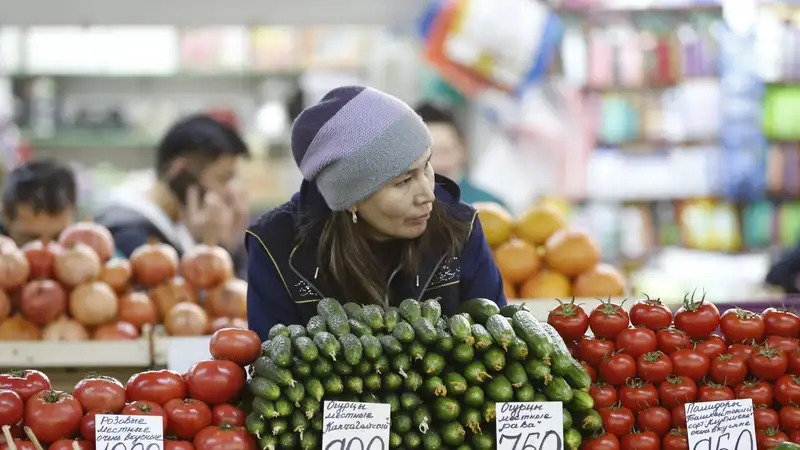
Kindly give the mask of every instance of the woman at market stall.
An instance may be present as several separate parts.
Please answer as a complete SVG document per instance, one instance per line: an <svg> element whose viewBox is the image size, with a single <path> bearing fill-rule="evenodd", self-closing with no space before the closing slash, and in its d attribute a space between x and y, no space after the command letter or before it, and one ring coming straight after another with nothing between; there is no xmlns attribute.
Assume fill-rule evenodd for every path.
<svg viewBox="0 0 800 450"><path fill-rule="evenodd" d="M445 315L457 312L460 301L478 297L491 299L500 305L505 304L502 281L475 210L460 201L460 190L453 181L435 174L430 162L432 141L426 125L410 107L398 99L372 88L349 86L333 89L319 103L304 110L293 124L291 144L294 158L304 178L299 191L290 201L260 217L247 232L246 243L249 255L248 322L264 341L273 324L305 324L316 312L316 304L323 297L334 297L343 302L372 303L386 307L396 305L406 298L439 298Z"/></svg>

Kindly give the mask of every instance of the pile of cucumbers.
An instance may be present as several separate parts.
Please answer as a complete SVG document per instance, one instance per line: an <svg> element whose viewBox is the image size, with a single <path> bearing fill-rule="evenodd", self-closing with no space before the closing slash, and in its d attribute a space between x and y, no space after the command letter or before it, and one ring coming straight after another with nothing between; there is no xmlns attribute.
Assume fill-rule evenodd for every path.
<svg viewBox="0 0 800 450"><path fill-rule="evenodd" d="M252 376L245 393L251 406L246 423L249 432L257 438L261 449L321 449L323 423L322 402L328 400L387 403L391 408L390 449L491 449L495 447L495 403L502 402L563 401L565 449L578 450L583 434L591 434L602 429L601 419L588 392L591 380L584 368L572 358L563 340L552 327L537 320L524 306L510 305L500 308L491 300L475 299L463 303L460 314L444 317L437 299L420 302L409 298L396 307L385 310L375 305L342 304L328 297L318 302L317 313L305 327L297 325L275 325L262 347L262 355L250 368Z"/></svg>

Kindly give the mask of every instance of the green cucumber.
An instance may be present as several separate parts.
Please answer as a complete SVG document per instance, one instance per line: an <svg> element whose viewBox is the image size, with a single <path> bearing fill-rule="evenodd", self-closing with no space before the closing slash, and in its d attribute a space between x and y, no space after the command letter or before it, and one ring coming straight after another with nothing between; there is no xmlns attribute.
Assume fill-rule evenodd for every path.
<svg viewBox="0 0 800 450"><path fill-rule="evenodd" d="M581 446L582 442L582 437L581 432L574 428L568 428L564 433L564 450L579 450ZM779 448L775 450L800 450L800 446L795 449L781 449Z"/></svg>
<svg viewBox="0 0 800 450"><path fill-rule="evenodd" d="M496 417L496 402L488 402L481 406L483 417L485 422L490 423L494 421Z"/></svg>
<svg viewBox="0 0 800 450"><path fill-rule="evenodd" d="M324 317L320 315L314 315L309 321L306 327L306 330L309 336L314 337L318 333L327 331L327 326Z"/></svg>
<svg viewBox="0 0 800 450"><path fill-rule="evenodd" d="M289 401L284 398L279 398L275 403L275 408L281 417L286 417L290 416L293 410L293 405Z"/></svg>
<svg viewBox="0 0 800 450"><path fill-rule="evenodd" d="M300 450L312 450L317 449L321 447L321 441L320 436L315 430L311 429L306 429L304 432L300 433Z"/></svg>
<svg viewBox="0 0 800 450"><path fill-rule="evenodd" d="M403 392L400 396L400 402L402 407L407 411L411 411L416 408L422 404L420 397L414 392Z"/></svg>
<svg viewBox="0 0 800 450"><path fill-rule="evenodd" d="M409 355L414 361L422 360L427 352L425 346L419 341L416 340L407 346L406 351Z"/></svg>
<svg viewBox="0 0 800 450"><path fill-rule="evenodd" d="M383 335L379 340L384 352L390 356L395 355L403 351L403 347L398 339L391 335Z"/></svg>
<svg viewBox="0 0 800 450"><path fill-rule="evenodd" d="M322 378L332 373L334 369L331 361L325 358L320 358L315 361L312 369L313 375L317 377Z"/></svg>
<svg viewBox="0 0 800 450"><path fill-rule="evenodd" d="M345 378L345 389L356 394L361 394L364 389L363 378L354 376L350 376Z"/></svg>
<svg viewBox="0 0 800 450"><path fill-rule="evenodd" d="M542 361L535 359L531 359L526 361L523 365L526 373L530 379L544 385L548 384L552 378L551 368Z"/></svg>
<svg viewBox="0 0 800 450"><path fill-rule="evenodd" d="M257 435L258 441L258 447L262 450L277 450L278 446L278 439L276 436L268 435L264 435L259 437ZM250 433L255 436L255 433Z"/></svg>
<svg viewBox="0 0 800 450"><path fill-rule="evenodd" d="M437 333L438 339L436 345L436 350L441 353L448 353L452 351L454 347L454 340L451 334L447 331L443 329L437 329Z"/></svg>
<svg viewBox="0 0 800 450"><path fill-rule="evenodd" d="M287 369L279 367L271 358L265 357L259 357L254 364L254 368L256 375L263 377L274 382L282 387L294 386L296 382L293 378L291 372Z"/></svg>
<svg viewBox="0 0 800 450"><path fill-rule="evenodd" d="M352 333L358 337L365 335L372 335L372 329L365 324L355 319L349 319L348 322Z"/></svg>
<svg viewBox="0 0 800 450"><path fill-rule="evenodd" d="M393 415L391 419L391 429L399 433L404 434L408 433L411 429L413 425L412 424L411 418L408 414L402 413L398 413L400 414Z"/></svg>
<svg viewBox="0 0 800 450"><path fill-rule="evenodd" d="M487 380L491 379L492 377L487 371L485 365L480 361L473 361L467 365L464 370L464 375L469 384L474 385L481 384Z"/></svg>
<svg viewBox="0 0 800 450"><path fill-rule="evenodd" d="M395 370L402 376L406 375L412 366L411 358L407 354L401 353L394 356L391 361L391 367Z"/></svg>
<svg viewBox="0 0 800 450"><path fill-rule="evenodd" d="M446 396L448 391L445 385L443 380L438 376L434 376L426 379L421 386L423 394L433 397L434 396Z"/></svg>
<svg viewBox="0 0 800 450"><path fill-rule="evenodd" d="M584 433L589 434L596 432L602 429L602 419L598 411L591 409L581 412L573 412L573 420L575 423Z"/></svg>
<svg viewBox="0 0 800 450"><path fill-rule="evenodd" d="M340 337L339 340L342 349L342 353L346 362L352 366L354 366L360 363L363 357L363 347L360 340L353 334L348 333Z"/></svg>
<svg viewBox="0 0 800 450"><path fill-rule="evenodd" d="M362 312L362 308L359 304L352 302L348 302L342 305L342 306L348 318L349 319L360 320Z"/></svg>
<svg viewBox="0 0 800 450"><path fill-rule="evenodd" d="M279 447L282 449L296 449L299 443L298 442L299 434L294 433L289 429L289 425L287 423L286 430L289 432L285 432L279 436Z"/></svg>
<svg viewBox="0 0 800 450"><path fill-rule="evenodd" d="M313 341L317 346L322 354L335 362L338 355L339 356L341 352L341 344L333 334L329 332L320 332L313 337Z"/></svg>
<svg viewBox="0 0 800 450"><path fill-rule="evenodd" d="M544 393L550 401L559 401L565 403L569 403L573 398L573 391L568 382L562 377L555 376L543 389Z"/></svg>
<svg viewBox="0 0 800 450"><path fill-rule="evenodd" d="M475 341L471 331L471 326L468 320L462 315L457 315L450 317L448 324L452 335L456 342L462 343L461 342L473 345Z"/></svg>
<svg viewBox="0 0 800 450"><path fill-rule="evenodd" d="M403 377L396 373L389 373L382 376L382 383L384 387L387 391L395 391L401 388L403 384Z"/></svg>
<svg viewBox="0 0 800 450"><path fill-rule="evenodd" d="M551 357L551 367L553 374L564 377L572 386L578 389L584 389L588 390L591 384L591 378L583 366L573 359L563 339L553 327L546 323L542 323L542 328L547 334L553 344L554 350Z"/></svg>
<svg viewBox="0 0 800 450"><path fill-rule="evenodd" d="M281 334L272 339L272 347L271 356L274 362L280 367L287 368L291 365L292 359L292 345L291 338L287 335Z"/></svg>
<svg viewBox="0 0 800 450"><path fill-rule="evenodd" d="M306 392L310 395L308 398L312 398L319 402L321 401L324 395L324 388L320 380L316 378L309 378L305 383Z"/></svg>
<svg viewBox="0 0 800 450"><path fill-rule="evenodd" d="M373 373L367 375L363 378L364 382L364 389L371 392L375 392L380 391L382 384L382 377L378 374Z"/></svg>
<svg viewBox="0 0 800 450"><path fill-rule="evenodd" d="M261 356L271 356L272 348L272 344L273 344L271 340L267 340L261 344Z"/></svg>
<svg viewBox="0 0 800 450"><path fill-rule="evenodd" d="M463 400L466 405L475 407L479 407L483 405L485 396L482 388L478 386L472 386L468 387L464 394Z"/></svg>
<svg viewBox="0 0 800 450"><path fill-rule="evenodd" d="M471 333L475 340L475 348L480 351L485 350L491 347L495 343L491 335L488 331L483 325L476 323L471 326Z"/></svg>
<svg viewBox="0 0 800 450"><path fill-rule="evenodd" d="M342 359L333 362L333 367L336 374L343 375L351 375L354 371L354 367Z"/></svg>
<svg viewBox="0 0 800 450"><path fill-rule="evenodd" d="M362 306L360 321L370 327L372 330L379 331L385 328L382 308L373 304Z"/></svg>
<svg viewBox="0 0 800 450"><path fill-rule="evenodd" d="M506 364L506 359L505 354L499 347L493 347L488 350L482 355L482 360L486 365L489 368L495 372L499 372L502 371Z"/></svg>
<svg viewBox="0 0 800 450"><path fill-rule="evenodd" d="M249 433L256 437L260 439L260 437L266 433L266 425L260 414L256 410L246 416L245 426Z"/></svg>
<svg viewBox="0 0 800 450"><path fill-rule="evenodd" d="M418 339L425 345L431 345L437 342L438 335L432 323L426 318L421 317L412 321L411 324L414 330L415 336Z"/></svg>
<svg viewBox="0 0 800 450"><path fill-rule="evenodd" d="M299 407L301 402L305 396L305 389L303 383L296 383L294 386L286 387L282 390L282 394L286 399L292 403L297 407Z"/></svg>
<svg viewBox="0 0 800 450"><path fill-rule="evenodd" d="M294 339L293 343L294 343L293 347L296 354L301 360L308 362L313 362L319 358L319 349L314 343L312 339L306 336L299 336Z"/></svg>
<svg viewBox="0 0 800 450"><path fill-rule="evenodd" d="M424 381L421 375L415 371L409 370L404 380L404 386L407 391L415 392L422 386Z"/></svg>
<svg viewBox="0 0 800 450"><path fill-rule="evenodd" d="M344 385L342 379L338 374L332 374L321 381L326 392L330 394L341 394L344 390Z"/></svg>
<svg viewBox="0 0 800 450"><path fill-rule="evenodd" d="M528 383L528 377L525 371L524 367L521 363L517 361L513 361L511 364L507 365L504 371L504 375L508 378L514 388L519 388Z"/></svg>
<svg viewBox="0 0 800 450"><path fill-rule="evenodd" d="M400 343L407 344L411 343L415 337L415 331L413 327L407 321L402 321L397 324L392 332L392 336L394 336Z"/></svg>
<svg viewBox="0 0 800 450"><path fill-rule="evenodd" d="M491 335L495 342L505 350L508 350L514 343L516 338L516 334L506 318L498 314L496 315L490 316L486 322L485 328Z"/></svg>
<svg viewBox="0 0 800 450"><path fill-rule="evenodd" d="M471 450L491 450L495 448L495 441L494 436L487 433L482 434L474 434L470 439L471 446Z"/></svg>
<svg viewBox="0 0 800 450"><path fill-rule="evenodd" d="M573 423L573 421L572 416L570 412L567 408L563 408L562 412L563 416L563 429L566 430L572 427Z"/></svg>
<svg viewBox="0 0 800 450"><path fill-rule="evenodd" d="M468 384L465 378L461 375L455 372L448 372L444 377L444 381L446 389L446 393L449 393L450 396L458 396L466 393L468 389Z"/></svg>
<svg viewBox="0 0 800 450"><path fill-rule="evenodd" d="M436 353L427 353L424 358L422 365L424 373L430 376L437 376L442 373L446 365L446 361L444 357Z"/></svg>
<svg viewBox="0 0 800 450"><path fill-rule="evenodd" d="M397 324L400 320L400 314L397 308L391 307L384 313L384 324L387 332L391 333Z"/></svg>
<svg viewBox="0 0 800 450"><path fill-rule="evenodd" d="M275 406L274 402L257 397L252 401L252 407L253 411L259 413L263 417L268 419L271 418L278 417L281 415L275 410Z"/></svg>
<svg viewBox="0 0 800 450"><path fill-rule="evenodd" d="M514 393L515 401L520 402L530 402L534 401L535 395L535 390L531 384L525 384L518 388Z"/></svg>
<svg viewBox="0 0 800 450"><path fill-rule="evenodd" d="M446 445L452 447L460 445L465 442L466 432L464 427L459 423L455 421L452 421L441 426L440 433L442 440Z"/></svg>
<svg viewBox="0 0 800 450"><path fill-rule="evenodd" d="M309 363L302 360L297 357L294 357L290 368L291 372L299 378L297 379L304 379L312 375L312 367Z"/></svg>
<svg viewBox="0 0 800 450"><path fill-rule="evenodd" d="M421 306L419 302L414 299L409 298L402 301L398 307L398 310L400 314L406 321L411 322L421 317Z"/></svg>
<svg viewBox="0 0 800 450"><path fill-rule="evenodd" d="M282 324L276 324L269 329L268 335L268 339L271 340L280 335L289 337L290 333L287 326Z"/></svg>
<svg viewBox="0 0 800 450"><path fill-rule="evenodd" d="M508 304L504 306L499 309L499 313L505 317L509 318L513 318L514 314L520 310L529 311L525 305L521 303L515 304Z"/></svg>
<svg viewBox="0 0 800 450"><path fill-rule="evenodd" d="M782 442L784 443L780 443L776 446L775 450L800 450L800 445L795 443L789 442Z"/></svg>
<svg viewBox="0 0 800 450"><path fill-rule="evenodd" d="M392 449L396 449L401 447L403 443L403 439L400 435L393 431L390 432L389 443L389 448Z"/></svg>
<svg viewBox="0 0 800 450"><path fill-rule="evenodd" d="M434 431L430 431L422 436L422 448L426 450L440 450L442 447L442 440L440 435Z"/></svg>
<svg viewBox="0 0 800 450"><path fill-rule="evenodd" d="M520 339L519 337L515 336L514 342L508 350L508 353L511 359L518 361L525 361L528 359L529 351L528 347L524 340Z"/></svg>
<svg viewBox="0 0 800 450"><path fill-rule="evenodd" d="M586 411L594 408L594 401L589 393L578 389L573 389L573 397L567 406L571 411L580 412Z"/></svg>
<svg viewBox="0 0 800 450"><path fill-rule="evenodd" d="M444 422L457 419L460 413L460 405L458 401L452 398L444 397L438 397L433 399L432 410L435 417L439 420Z"/></svg>
<svg viewBox="0 0 800 450"><path fill-rule="evenodd" d="M350 327L348 321L348 317L346 312L342 305L336 300L332 298L322 298L317 305L317 314L324 317L329 332L333 334L334 336L339 337L350 332Z"/></svg>
<svg viewBox="0 0 800 450"><path fill-rule="evenodd" d="M307 336L306 328L301 325L294 324L288 326L289 336L293 341L298 337L303 336Z"/></svg>
<svg viewBox="0 0 800 450"><path fill-rule="evenodd" d="M256 397L260 397L272 401L277 400L280 396L280 386L276 383L270 380L260 376L254 376L249 383L250 390Z"/></svg>
<svg viewBox="0 0 800 450"><path fill-rule="evenodd" d="M518 336L524 340L528 345L529 349L536 358L540 359L548 365L550 362L550 357L554 351L553 345L549 339L549 335L545 332L537 319L529 311L520 310L514 314L513 321L513 328Z"/></svg>
<svg viewBox="0 0 800 450"><path fill-rule="evenodd" d="M421 313L422 317L428 320L431 324L436 325L438 321L441 317L442 310L441 305L439 302L440 298L434 299L429 299L423 302L421 306Z"/></svg>
<svg viewBox="0 0 800 450"><path fill-rule="evenodd" d="M511 383L505 375L498 375L486 383L485 392L488 397L496 402L508 402L513 400L514 396L514 392Z"/></svg>
<svg viewBox="0 0 800 450"><path fill-rule="evenodd" d="M486 324L488 318L496 314L499 314L500 310L497 304L490 300L482 298L475 298L463 302L460 306L460 310L462 313L466 313L470 315L476 323L482 324Z"/></svg>
<svg viewBox="0 0 800 450"><path fill-rule="evenodd" d="M359 338L361 342L363 349L364 356L367 360L374 361L380 357L382 353L382 348L380 340L374 336L370 335L364 335Z"/></svg>
<svg viewBox="0 0 800 450"><path fill-rule="evenodd" d="M389 372L390 367L390 363L388 358L386 355L382 355L374 362L373 366L375 373L381 374Z"/></svg>

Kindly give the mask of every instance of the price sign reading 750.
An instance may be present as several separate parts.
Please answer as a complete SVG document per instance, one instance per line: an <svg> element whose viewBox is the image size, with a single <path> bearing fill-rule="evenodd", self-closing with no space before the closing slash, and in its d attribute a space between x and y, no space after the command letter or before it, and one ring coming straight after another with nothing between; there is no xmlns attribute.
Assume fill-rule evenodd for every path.
<svg viewBox="0 0 800 450"><path fill-rule="evenodd" d="M497 415L497 450L564 450L563 423L563 407L561 402L517 402L515 403L497 403L496 407Z"/></svg>

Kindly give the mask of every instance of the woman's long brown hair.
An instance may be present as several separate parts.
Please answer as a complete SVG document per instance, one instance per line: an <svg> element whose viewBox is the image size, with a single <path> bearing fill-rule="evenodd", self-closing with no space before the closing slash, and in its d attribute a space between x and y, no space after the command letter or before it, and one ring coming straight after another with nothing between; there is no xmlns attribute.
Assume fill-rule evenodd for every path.
<svg viewBox="0 0 800 450"><path fill-rule="evenodd" d="M366 223L353 223L351 212L332 212L326 220L319 241L318 260L322 264L327 264L324 274L344 297L338 300L365 304L372 303L386 306L385 301L388 276L396 267L387 267L376 256L370 245ZM399 257L400 271L414 275L425 253L434 250L433 257L438 257L444 254L448 256L456 256L463 246L468 235L471 224L454 217L446 211L448 205L435 201L425 232L419 238L404 240L399 243L400 253Z"/></svg>

